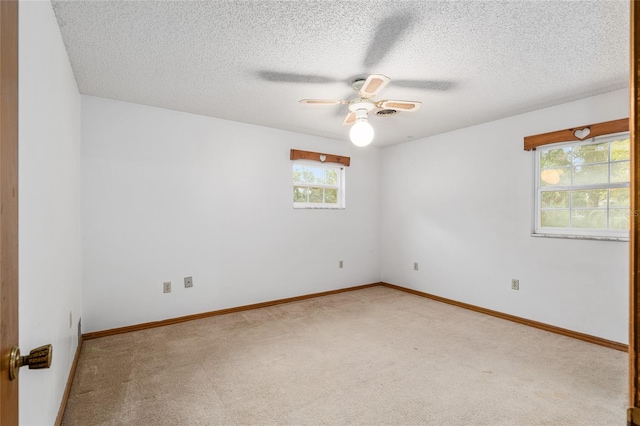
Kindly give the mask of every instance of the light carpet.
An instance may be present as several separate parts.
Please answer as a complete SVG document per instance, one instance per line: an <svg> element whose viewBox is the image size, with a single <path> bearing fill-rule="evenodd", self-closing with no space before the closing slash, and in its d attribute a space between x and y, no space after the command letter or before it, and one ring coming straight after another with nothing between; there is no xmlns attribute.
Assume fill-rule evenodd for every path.
<svg viewBox="0 0 640 426"><path fill-rule="evenodd" d="M84 342L62 425L277 425L356 424L379 425L586 425L601 426L626 424L627 392L627 354L384 287L370 288L86 341Z"/></svg>

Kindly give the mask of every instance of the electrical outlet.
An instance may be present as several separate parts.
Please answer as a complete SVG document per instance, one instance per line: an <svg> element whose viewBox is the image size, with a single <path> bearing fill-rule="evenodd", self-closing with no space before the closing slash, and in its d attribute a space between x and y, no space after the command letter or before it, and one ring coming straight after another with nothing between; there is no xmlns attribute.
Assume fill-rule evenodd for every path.
<svg viewBox="0 0 640 426"><path fill-rule="evenodd" d="M343 260L339 260L339 268L343 268Z"/></svg>
<svg viewBox="0 0 640 426"><path fill-rule="evenodd" d="M517 279L512 279L511 282L511 289L514 290L519 290L519 280Z"/></svg>
<svg viewBox="0 0 640 426"><path fill-rule="evenodd" d="M163 292L166 293L171 293L171 282L164 282L163 285Z"/></svg>
<svg viewBox="0 0 640 426"><path fill-rule="evenodd" d="M184 278L184 284L185 288L189 288L193 287L193 280L191 276Z"/></svg>
<svg viewBox="0 0 640 426"><path fill-rule="evenodd" d="M419 264L418 262L414 262L413 267L414 270L417 271L419 270Z"/></svg>

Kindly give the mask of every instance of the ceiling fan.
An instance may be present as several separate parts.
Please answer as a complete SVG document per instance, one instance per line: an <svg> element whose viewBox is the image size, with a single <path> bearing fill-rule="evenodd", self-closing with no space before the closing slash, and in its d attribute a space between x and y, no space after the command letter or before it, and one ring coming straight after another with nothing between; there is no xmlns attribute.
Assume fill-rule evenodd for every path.
<svg viewBox="0 0 640 426"><path fill-rule="evenodd" d="M392 115L399 111L404 111L411 112L416 111L421 107L421 102L415 101L387 100L376 101L371 99L391 81L388 77L381 74L371 74L365 79L357 79L353 82L352 87L358 93L359 97L351 100L301 99L300 103L315 105L340 105L344 104L348 105L349 112L343 122L343 125L353 125L350 131L350 138L353 143L358 146L366 146L370 144L374 136L374 129L368 121L368 113L376 109L380 110L377 114L384 115Z"/></svg>
<svg viewBox="0 0 640 426"><path fill-rule="evenodd" d="M420 102L408 101L376 101L370 100L390 82L389 78L380 74L373 74L365 78L356 78L351 87L359 93L359 98L348 101L341 100L304 99L299 102L320 105L340 105L347 104L350 111L343 124L353 124L349 134L355 145L365 146L372 141L374 130L368 122L368 113L378 108L377 115L393 115L398 111L416 111L421 106ZM380 21L373 32L371 41L363 59L362 69L369 70L378 66L387 56L397 43L401 41L417 25L416 18L420 13L415 10L405 9L389 15ZM256 75L265 81L284 83L326 84L343 81L332 76L264 70L259 70ZM446 91L456 86L456 82L443 80L426 80L401 79L393 81L395 86L424 90ZM359 133L367 136L358 138Z"/></svg>

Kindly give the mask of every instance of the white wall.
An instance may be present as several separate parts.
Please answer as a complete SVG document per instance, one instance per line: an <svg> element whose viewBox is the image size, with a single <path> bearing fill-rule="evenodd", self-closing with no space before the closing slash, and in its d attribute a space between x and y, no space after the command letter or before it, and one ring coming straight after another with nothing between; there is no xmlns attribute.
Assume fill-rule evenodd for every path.
<svg viewBox="0 0 640 426"><path fill-rule="evenodd" d="M50 2L20 1L19 6L19 274L20 283L19 296L20 345L22 352L29 352L32 348L51 342L54 348L52 368L48 370L30 370L23 368L20 374L20 423L26 425L54 424L77 345L77 324L81 314L80 271L80 97ZM73 317L71 328L68 320L70 311Z"/></svg>
<svg viewBox="0 0 640 426"><path fill-rule="evenodd" d="M404 286L448 298L624 343L628 342L628 243L541 238L531 236L533 205L533 153L522 150L524 136L628 117L628 90L622 90L387 148L382 151L381 234L382 281ZM520 279L520 291L510 290L511 278ZM420 271L412 271L414 261L419 262Z"/></svg>
<svg viewBox="0 0 640 426"><path fill-rule="evenodd" d="M357 149L350 144L200 116L92 97L82 96L83 289L84 331L93 331L186 315L382 280L472 304L620 342L627 342L628 243L538 238L531 237L533 153L522 150L523 136L628 116L627 90L622 90L384 149ZM291 147L353 156L353 165L347 171L347 209L343 211L292 210L290 203L290 163L288 153ZM162 294L162 281L173 281L173 294ZM195 288L183 289L182 278L192 274ZM520 278L521 291L510 290L510 278ZM344 270L336 269L338 259L345 259ZM413 261L420 262L420 271L412 271Z"/></svg>
<svg viewBox="0 0 640 426"><path fill-rule="evenodd" d="M82 95L82 157L83 331L94 331L364 284L379 281L379 148L356 148L352 144L218 119ZM293 210L292 205L292 165L288 154L292 148L351 156L351 166L346 169L346 210ZM173 282L173 293L162 294L163 281ZM182 279L193 275L194 287L185 290ZM344 269L337 269L339 259L344 260Z"/></svg>

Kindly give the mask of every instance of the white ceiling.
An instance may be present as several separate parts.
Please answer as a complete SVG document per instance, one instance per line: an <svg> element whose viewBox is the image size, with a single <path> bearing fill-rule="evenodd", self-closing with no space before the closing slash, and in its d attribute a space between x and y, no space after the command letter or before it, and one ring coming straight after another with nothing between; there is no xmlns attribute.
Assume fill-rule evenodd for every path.
<svg viewBox="0 0 640 426"><path fill-rule="evenodd" d="M81 93L348 141L348 128L342 125L347 106L312 106L298 103L301 98L352 99L357 94L350 87L353 80L375 72L387 75L392 81L376 99L419 100L424 104L418 112L370 118L377 134L373 145L382 146L396 144L628 86L629 65L629 1L602 1L273 1L255 1L52 1L76 79Z"/></svg>

